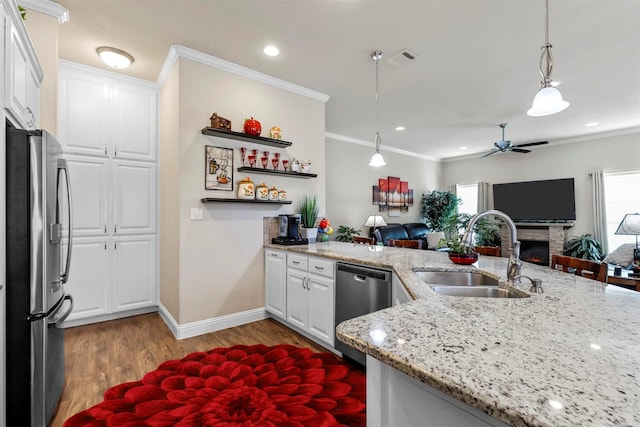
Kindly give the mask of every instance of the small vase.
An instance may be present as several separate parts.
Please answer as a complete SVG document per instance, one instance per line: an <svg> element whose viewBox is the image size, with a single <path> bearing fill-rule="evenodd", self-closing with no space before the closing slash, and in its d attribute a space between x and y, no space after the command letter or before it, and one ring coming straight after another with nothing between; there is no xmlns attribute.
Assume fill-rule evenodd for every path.
<svg viewBox="0 0 640 427"><path fill-rule="evenodd" d="M311 228L307 228L303 227L301 230L301 233L303 237L308 239L309 243L315 242L317 237L318 229L315 227Z"/></svg>
<svg viewBox="0 0 640 427"><path fill-rule="evenodd" d="M478 260L478 253L462 254L463 253L448 252L448 256L451 261L456 264L464 265L468 265L472 264Z"/></svg>

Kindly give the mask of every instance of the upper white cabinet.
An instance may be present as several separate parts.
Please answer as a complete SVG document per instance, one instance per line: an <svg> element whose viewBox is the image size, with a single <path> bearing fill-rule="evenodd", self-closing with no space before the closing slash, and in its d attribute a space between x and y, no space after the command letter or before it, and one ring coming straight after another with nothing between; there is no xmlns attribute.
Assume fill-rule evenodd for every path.
<svg viewBox="0 0 640 427"><path fill-rule="evenodd" d="M157 134L158 90L153 84L140 81L132 83L108 76L104 72L64 61L59 61L59 120L58 133L65 152L70 153L106 157L147 161L155 161L157 157Z"/></svg>
<svg viewBox="0 0 640 427"><path fill-rule="evenodd" d="M16 126L25 129L35 129L39 121L39 89L43 74L42 70L37 60L27 32L22 23L15 23L8 18L5 24L6 28L5 55L5 107L10 117Z"/></svg>

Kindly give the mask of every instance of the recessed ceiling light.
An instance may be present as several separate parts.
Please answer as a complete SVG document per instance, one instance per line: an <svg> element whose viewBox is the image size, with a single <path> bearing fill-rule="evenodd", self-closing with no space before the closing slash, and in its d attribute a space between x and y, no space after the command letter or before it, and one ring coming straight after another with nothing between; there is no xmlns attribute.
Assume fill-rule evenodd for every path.
<svg viewBox="0 0 640 427"><path fill-rule="evenodd" d="M399 126L394 129L397 131L401 131L405 130L405 127L403 126Z"/></svg>
<svg viewBox="0 0 640 427"><path fill-rule="evenodd" d="M599 123L597 122L592 122L585 125L587 127L591 127L599 125Z"/></svg>
<svg viewBox="0 0 640 427"><path fill-rule="evenodd" d="M272 45L267 45L263 50L264 53L268 56L278 56L279 54L279 49L276 47Z"/></svg>
<svg viewBox="0 0 640 427"><path fill-rule="evenodd" d="M461 150L466 150L469 148L466 146L462 146L458 148Z"/></svg>
<svg viewBox="0 0 640 427"><path fill-rule="evenodd" d="M122 50L110 47L103 46L97 48L96 51L99 55L104 63L113 68L120 69L127 68L130 64L134 62L134 58L128 53Z"/></svg>

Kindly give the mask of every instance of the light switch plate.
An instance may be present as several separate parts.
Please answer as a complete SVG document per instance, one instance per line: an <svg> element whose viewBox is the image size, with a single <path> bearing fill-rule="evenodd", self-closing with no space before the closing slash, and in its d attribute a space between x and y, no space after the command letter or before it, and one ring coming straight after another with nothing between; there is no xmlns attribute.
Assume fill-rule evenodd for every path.
<svg viewBox="0 0 640 427"><path fill-rule="evenodd" d="M190 217L191 220L203 220L203 208L191 208Z"/></svg>

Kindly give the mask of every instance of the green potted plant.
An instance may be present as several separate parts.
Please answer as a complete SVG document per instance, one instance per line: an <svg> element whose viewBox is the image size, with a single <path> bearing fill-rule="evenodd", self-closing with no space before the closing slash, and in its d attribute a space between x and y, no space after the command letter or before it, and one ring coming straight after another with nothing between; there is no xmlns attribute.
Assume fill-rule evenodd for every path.
<svg viewBox="0 0 640 427"><path fill-rule="evenodd" d="M453 193L446 191L432 191L423 195L421 201L421 212L424 221L429 228L434 231L444 231L451 222L453 217L457 214L457 210L460 199Z"/></svg>
<svg viewBox="0 0 640 427"><path fill-rule="evenodd" d="M300 200L298 208L298 212L301 216L302 233L303 237L307 238L310 242L315 242L317 235L317 229L316 224L319 213L319 209L317 203L317 199L316 195L304 195Z"/></svg>
<svg viewBox="0 0 640 427"><path fill-rule="evenodd" d="M500 227L499 223L494 220L484 217L478 220L474 229L475 243L476 247L484 248L486 252L480 252L485 254L490 253L495 253L499 254L501 244Z"/></svg>
<svg viewBox="0 0 640 427"><path fill-rule="evenodd" d="M457 237L446 239L441 239L436 248L441 248L448 247L448 256L450 260L456 264L468 265L477 261L479 256L474 247L465 245L462 241L462 237L458 235Z"/></svg>
<svg viewBox="0 0 640 427"><path fill-rule="evenodd" d="M353 237L360 234L361 231L344 225L340 225L337 232L336 240L342 242L353 242Z"/></svg>
<svg viewBox="0 0 640 427"><path fill-rule="evenodd" d="M590 234L585 234L571 238L565 245L563 252L564 255L573 257L596 261L601 261L604 257L601 243L594 237Z"/></svg>

